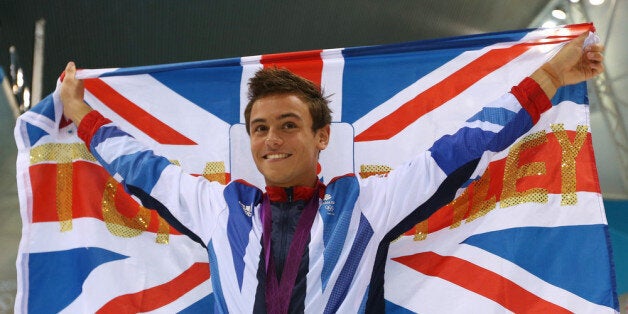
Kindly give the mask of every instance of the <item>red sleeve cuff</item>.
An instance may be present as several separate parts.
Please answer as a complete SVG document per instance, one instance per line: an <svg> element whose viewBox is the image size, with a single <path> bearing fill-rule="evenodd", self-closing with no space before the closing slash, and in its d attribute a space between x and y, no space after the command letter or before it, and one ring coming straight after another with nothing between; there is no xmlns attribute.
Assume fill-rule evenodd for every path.
<svg viewBox="0 0 628 314"><path fill-rule="evenodd" d="M90 149L90 145L93 137L100 127L111 122L110 120L104 117L96 110L91 110L88 114L84 116L80 123L78 127L78 135L85 143L89 151Z"/></svg>
<svg viewBox="0 0 628 314"><path fill-rule="evenodd" d="M521 105L530 115L534 124L538 122L542 113L550 109L552 106L551 100L547 96L538 83L527 76L519 85L515 86L511 89L511 93L515 96Z"/></svg>

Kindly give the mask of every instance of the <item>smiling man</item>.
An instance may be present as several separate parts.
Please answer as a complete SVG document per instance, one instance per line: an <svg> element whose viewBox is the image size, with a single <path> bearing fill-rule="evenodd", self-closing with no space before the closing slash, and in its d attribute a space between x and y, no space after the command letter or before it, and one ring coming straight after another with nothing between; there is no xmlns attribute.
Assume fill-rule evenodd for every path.
<svg viewBox="0 0 628 314"><path fill-rule="evenodd" d="M330 130L329 124L317 130L312 130L312 119L306 104L295 95L289 94L280 94L271 96L258 100L251 111L250 126L251 151L258 170L264 174L266 184L270 186L286 187L295 186L311 186L316 180L316 176L312 177L311 173L316 173L316 168L319 152L327 147Z"/></svg>
<svg viewBox="0 0 628 314"><path fill-rule="evenodd" d="M317 180L316 173L319 153L326 148L329 141L330 132L331 114L327 101L317 87L312 83L297 76L286 70L271 69L258 72L256 76L251 79L249 86L249 102L244 113L247 132L250 136L252 156L258 169L264 176L267 186L289 187L294 186L313 186Z"/></svg>
<svg viewBox="0 0 628 314"><path fill-rule="evenodd" d="M455 160L459 153L476 152L470 161L447 173L442 170L429 152L419 156L409 156L409 162L390 172L388 176L360 180L351 174L332 179L326 187L317 177L318 156L329 144L331 115L327 100L316 85L284 69L261 69L250 82L249 102L245 112L246 128L250 135L251 151L255 164L266 181L265 193L240 179L224 185L187 174L164 158L156 155L83 102L83 83L75 78L76 67L70 62L66 68L61 90L64 112L78 127L79 135L91 151L112 176L123 179L126 190L134 194L148 207L156 209L169 222L208 248L216 311L237 313L364 312L382 312L384 308L382 273L386 255L378 246L393 233L401 233L418 222L418 212L444 206L476 169L493 139L502 138L505 132L513 139L529 130L530 126L507 125L498 133L486 133L487 138L477 141L461 141L456 143L488 143L486 147L450 147L446 157ZM537 121L541 113L551 107L550 99L560 86L580 82L603 72L602 45L593 45L583 49L584 35L567 45L551 60L495 102L494 106L509 106Z"/></svg>

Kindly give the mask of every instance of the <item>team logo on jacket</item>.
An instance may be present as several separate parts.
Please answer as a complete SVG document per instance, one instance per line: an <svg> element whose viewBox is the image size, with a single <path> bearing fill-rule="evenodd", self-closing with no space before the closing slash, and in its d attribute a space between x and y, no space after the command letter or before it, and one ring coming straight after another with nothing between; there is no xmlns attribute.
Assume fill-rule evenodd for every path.
<svg viewBox="0 0 628 314"><path fill-rule="evenodd" d="M323 200L322 205L323 207L326 211L328 215L334 215L334 207L335 201L332 200L332 196L329 194L325 194Z"/></svg>
<svg viewBox="0 0 628 314"><path fill-rule="evenodd" d="M247 217L251 217L252 215L252 206L250 205L246 205L241 202L239 202L239 203L242 208L244 212Z"/></svg>

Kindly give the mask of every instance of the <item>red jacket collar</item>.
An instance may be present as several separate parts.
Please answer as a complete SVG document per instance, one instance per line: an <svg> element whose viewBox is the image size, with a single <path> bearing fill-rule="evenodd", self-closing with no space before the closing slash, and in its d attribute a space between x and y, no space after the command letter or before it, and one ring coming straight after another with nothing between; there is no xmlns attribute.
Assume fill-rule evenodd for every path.
<svg viewBox="0 0 628 314"><path fill-rule="evenodd" d="M288 188L272 186L266 186L266 192L271 202L288 202L290 193L293 195L291 201L304 200L309 200L317 189L319 193L319 198L323 198L324 196L326 186L321 182L318 179L315 187L297 186Z"/></svg>

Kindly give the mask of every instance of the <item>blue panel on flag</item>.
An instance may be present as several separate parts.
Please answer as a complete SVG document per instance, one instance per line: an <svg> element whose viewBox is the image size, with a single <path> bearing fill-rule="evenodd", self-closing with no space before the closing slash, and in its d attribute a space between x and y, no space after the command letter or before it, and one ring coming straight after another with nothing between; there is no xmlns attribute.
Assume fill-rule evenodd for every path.
<svg viewBox="0 0 628 314"><path fill-rule="evenodd" d="M30 313L56 313L62 310L81 294L85 280L92 271L99 266L108 262L127 258L127 256L96 247L88 247L56 252L36 253L29 254L29 300L28 307Z"/></svg>
<svg viewBox="0 0 628 314"><path fill-rule="evenodd" d="M51 93L42 100L35 106L29 111L40 114L53 121L54 121L55 117L55 111L53 98ZM34 145L38 140L45 136L49 134L40 128L27 123L27 130L30 145Z"/></svg>
<svg viewBox="0 0 628 314"><path fill-rule="evenodd" d="M582 83L567 86L559 88L555 95L552 99L552 104L556 105L563 101L570 101L580 105L589 104L587 92L586 82L580 82Z"/></svg>
<svg viewBox="0 0 628 314"><path fill-rule="evenodd" d="M239 122L240 109L240 84L242 76L242 68L238 63L225 66L215 67L192 68L163 72L151 73L151 75L169 88L195 104L226 122L230 124L234 124ZM175 106L178 104L171 104Z"/></svg>
<svg viewBox="0 0 628 314"><path fill-rule="evenodd" d="M30 145L34 145L38 140L47 135L49 135L50 134L46 132L40 128L32 125L33 124L27 124L26 126L29 139Z"/></svg>
<svg viewBox="0 0 628 314"><path fill-rule="evenodd" d="M462 50L453 51L449 50L441 54L421 53L423 52L408 53L406 57L401 55L395 58L368 57L350 58L345 54L345 65L342 85L343 89L343 96L342 117L344 122L352 123L419 79L442 65L462 52Z"/></svg>
<svg viewBox="0 0 628 314"><path fill-rule="evenodd" d="M475 235L462 242L490 252L514 263L543 280L573 293L591 302L613 308L616 307L610 293L600 293L600 287L613 287L609 263L610 258L607 245L600 241L588 241L588 239L606 238L605 225L587 225L585 226L567 226L550 228L546 227L533 227L515 228ZM585 259L587 263L574 263ZM579 248L575 252L572 248ZM547 256L553 257L550 261Z"/></svg>
<svg viewBox="0 0 628 314"><path fill-rule="evenodd" d="M35 106L30 110L30 112L34 112L42 115L48 118L53 121L55 120L55 110L53 98L52 94L50 94L42 100Z"/></svg>
<svg viewBox="0 0 628 314"><path fill-rule="evenodd" d="M206 313L211 313L214 308L214 298L213 294L208 294L208 295L199 300L188 307L178 312L178 314L185 314Z"/></svg>

